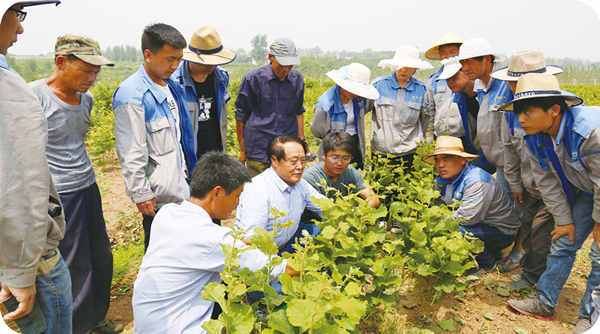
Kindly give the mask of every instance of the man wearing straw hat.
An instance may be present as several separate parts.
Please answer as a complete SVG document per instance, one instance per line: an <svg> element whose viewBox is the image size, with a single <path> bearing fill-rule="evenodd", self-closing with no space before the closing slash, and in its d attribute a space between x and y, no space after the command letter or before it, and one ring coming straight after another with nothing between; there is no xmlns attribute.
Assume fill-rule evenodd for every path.
<svg viewBox="0 0 600 334"><path fill-rule="evenodd" d="M434 153L423 158L426 162L434 164L439 174L436 182L440 188L442 200L447 204L451 204L455 201L460 201L460 205L454 213L454 219L463 219L460 223L459 230L463 233L469 232L479 239L484 242L484 251L477 255L476 259L480 270L473 270L474 274L479 276L492 269L501 256L502 249L510 245L514 240L520 223L509 196L490 174L482 169L469 163L479 156L464 152L461 140L455 137L447 136L441 136L437 139Z"/></svg>
<svg viewBox="0 0 600 334"><path fill-rule="evenodd" d="M600 252L598 248L600 241L600 107L579 106L583 101L575 95L560 90L559 83L555 76L548 73L529 73L520 77L517 83L514 100L501 107L506 110L514 110L523 129L530 136L526 137L528 147L537 159L532 163L534 179L543 200L554 217L556 226L552 234L552 243L546 269L538 281L537 286L538 296L522 300L508 300L509 305L521 313L530 315L543 320L552 320L561 290L569 275L578 251L591 232L594 239L589 256L591 260L591 269L579 312L580 319L574 332L581 333L591 326L590 317L594 310L591 293L600 283Z"/></svg>
<svg viewBox="0 0 600 334"><path fill-rule="evenodd" d="M179 66L176 72L172 75L172 79L183 87L185 92L184 97L191 115L194 131L194 138L197 158L209 151L215 151L226 152L227 146L227 102L231 99L228 91L229 77L227 72L219 66L232 62L236 56L234 52L223 47L220 36L213 26L203 26L194 33L187 48L183 52L183 61Z"/></svg>
<svg viewBox="0 0 600 334"><path fill-rule="evenodd" d="M5 56L8 50L17 40L17 36L24 32L22 24L27 15L25 7L46 4L59 4L60 1L14 1L1 1L0 44L0 196L0 282L0 313L11 329L26 333L71 333L72 324L71 313L71 283L68 269L57 249L59 242L63 239L65 228L65 219L62 206L51 177L45 153L47 138L47 123L39 101L30 87L8 64Z"/></svg>
<svg viewBox="0 0 600 334"><path fill-rule="evenodd" d="M541 196L533 179L531 161L534 157L526 147L525 138L526 134L520 126L517 117L511 111L504 111L506 122L501 122L501 135L504 146L504 172L515 201L523 210L521 218L522 224L515 244L509 256L504 259L501 270L506 272L514 270L523 264L523 272L518 279L509 283L516 288L522 288L534 285L545 269L547 255L550 249L551 241L550 233L554 226L553 218L541 199ZM508 67L493 72L491 76L496 79L506 81L514 93L517 81L520 76L527 73L542 73L559 74L563 71L559 66L545 65L543 52L526 50L516 52L510 58Z"/></svg>
<svg viewBox="0 0 600 334"><path fill-rule="evenodd" d="M434 134L437 136L444 134L463 138L464 134L458 106L453 100L454 95L444 79L438 80L439 75L443 72L445 66L442 65L439 70L432 74L429 79L429 86L432 92L435 109L434 126ZM444 35L439 41L425 52L425 57L431 60L441 60L443 65L444 61L450 58L458 56L460 47L463 43L462 39L457 36L453 33L449 32Z"/></svg>
<svg viewBox="0 0 600 334"><path fill-rule="evenodd" d="M336 84L320 96L315 106L314 117L311 124L311 132L318 138L322 139L331 131L344 131L352 137L354 147L352 151L352 163L356 163L358 169L362 169L365 155L365 130L364 119L367 108L367 100L374 100L379 97L379 93L373 86L369 84L371 71L364 65L357 63L353 63L336 70L329 71L326 75Z"/></svg>
<svg viewBox="0 0 600 334"><path fill-rule="evenodd" d="M262 66L247 73L242 80L235 104L236 108L236 132L240 149L240 161L245 162L252 176L256 176L269 167L269 158L267 154L267 149L271 141L278 136L296 136L304 141L304 80L302 74L292 67L300 64L300 59L297 54L294 42L287 38L278 38L270 44L268 54L269 64Z"/></svg>

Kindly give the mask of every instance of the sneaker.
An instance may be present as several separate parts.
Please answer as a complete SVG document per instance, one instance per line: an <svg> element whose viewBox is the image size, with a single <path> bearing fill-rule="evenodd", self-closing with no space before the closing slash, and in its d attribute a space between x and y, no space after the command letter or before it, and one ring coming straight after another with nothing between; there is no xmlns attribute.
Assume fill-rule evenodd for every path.
<svg viewBox="0 0 600 334"><path fill-rule="evenodd" d="M517 289L521 289L530 288L534 286L535 285L531 283L521 275L518 275L518 278L510 281L508 283L512 288Z"/></svg>
<svg viewBox="0 0 600 334"><path fill-rule="evenodd" d="M512 299L507 301L508 305L513 309L517 311L522 314L529 315L541 320L549 321L554 320L554 313L552 309L542 304L538 297L532 297L527 299L521 300L516 300Z"/></svg>
<svg viewBox="0 0 600 334"><path fill-rule="evenodd" d="M577 323L573 331L573 334L580 334L584 333L588 330L591 329L592 325L590 320L586 318L580 318L580 319Z"/></svg>
<svg viewBox="0 0 600 334"><path fill-rule="evenodd" d="M500 271L504 273L506 272L510 272L520 267L521 266L521 262L524 256L522 252L517 250L513 250L508 256L501 261Z"/></svg>
<svg viewBox="0 0 600 334"><path fill-rule="evenodd" d="M121 333L123 330L123 325L115 321L106 319L97 323L95 328L91 331L94 333L101 334L112 334Z"/></svg>

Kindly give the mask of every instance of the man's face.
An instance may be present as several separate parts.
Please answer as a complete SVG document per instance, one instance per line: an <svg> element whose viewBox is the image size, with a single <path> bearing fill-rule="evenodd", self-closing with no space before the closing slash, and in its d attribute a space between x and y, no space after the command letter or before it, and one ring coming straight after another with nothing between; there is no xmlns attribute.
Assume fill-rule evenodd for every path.
<svg viewBox="0 0 600 334"><path fill-rule="evenodd" d="M461 70L459 70L455 75L450 78L446 80L448 86L454 93L459 92L465 92L467 89L468 83L471 81L467 75Z"/></svg>
<svg viewBox="0 0 600 334"><path fill-rule="evenodd" d="M459 46L457 45L449 44L451 45L446 44L448 45L442 45L438 48L441 59L447 59L451 57L458 56L459 52Z"/></svg>
<svg viewBox="0 0 600 334"><path fill-rule="evenodd" d="M398 80L401 81L408 81L413 76L416 71L416 68L405 67L399 68L401 69L396 70L396 75Z"/></svg>
<svg viewBox="0 0 600 334"><path fill-rule="evenodd" d="M17 19L16 13L12 10L6 10L0 22L0 54L6 54L8 49L17 41L17 35L22 34L24 30L21 24ZM13 9L18 10L22 10L24 6L18 5L10 7Z"/></svg>
<svg viewBox="0 0 600 334"><path fill-rule="evenodd" d="M294 66L292 65L284 66L280 64L277 60L273 55L269 54L268 58L271 64L272 69L276 77L281 81L285 80L285 79Z"/></svg>
<svg viewBox="0 0 600 334"><path fill-rule="evenodd" d="M193 75L209 75L215 70L217 66L215 65L206 65L197 63L189 62L188 61L190 73Z"/></svg>
<svg viewBox="0 0 600 334"><path fill-rule="evenodd" d="M336 149L323 154L324 160L323 168L328 176L336 178L340 175L347 169L352 157L351 153L340 149Z"/></svg>
<svg viewBox="0 0 600 334"><path fill-rule="evenodd" d="M183 56L183 49L178 49L171 46L171 45L166 44L155 53L148 49L144 50L144 56L148 71L155 77L163 80L169 78L177 68Z"/></svg>
<svg viewBox="0 0 600 334"><path fill-rule="evenodd" d="M466 158L448 154L440 154L435 156L435 166L441 178L446 179L453 179L460 174L466 162Z"/></svg>
<svg viewBox="0 0 600 334"><path fill-rule="evenodd" d="M241 193L243 189L243 185L242 185L227 195L225 189L220 188L216 198L216 202L213 215L214 213L216 219L226 219L230 216L232 211L238 206L239 202L239 198Z"/></svg>
<svg viewBox="0 0 600 334"><path fill-rule="evenodd" d="M354 94L342 88L343 87L338 86L339 88L340 97L346 100L352 100L358 96Z"/></svg>
<svg viewBox="0 0 600 334"><path fill-rule="evenodd" d="M97 75L101 71L101 66L92 65L79 59L70 59L66 56L58 56L56 60L56 64L61 81L67 84L68 88L81 93L85 93L95 83Z"/></svg>
<svg viewBox="0 0 600 334"><path fill-rule="evenodd" d="M557 105L553 105L546 113L541 107L533 106L529 107L525 110L517 114L520 125L527 134L534 134L547 131L553 124L554 118L560 114L560 107Z"/></svg>
<svg viewBox="0 0 600 334"><path fill-rule="evenodd" d="M284 159L278 160L273 156L270 158L272 167L281 179L289 185L293 185L301 180L302 174L304 169L304 165L306 161L306 154L302 145L293 141L278 145L283 146L285 154Z"/></svg>
<svg viewBox="0 0 600 334"><path fill-rule="evenodd" d="M480 79L489 73L488 69L491 62L491 56L485 56L481 61L474 58L470 58L462 60L460 62L462 66L462 71L464 71L471 80Z"/></svg>

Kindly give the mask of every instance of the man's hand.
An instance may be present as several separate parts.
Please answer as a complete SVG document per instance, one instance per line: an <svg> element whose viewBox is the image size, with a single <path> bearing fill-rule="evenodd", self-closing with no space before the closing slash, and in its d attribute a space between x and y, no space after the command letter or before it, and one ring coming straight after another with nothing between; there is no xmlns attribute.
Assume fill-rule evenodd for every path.
<svg viewBox="0 0 600 334"><path fill-rule="evenodd" d="M10 321L18 319L23 317L30 313L34 307L36 291L35 284L31 286L24 288L11 288L3 284L0 293L0 301L8 298L12 294L19 303L17 309L5 315L3 318L6 321Z"/></svg>
<svg viewBox="0 0 600 334"><path fill-rule="evenodd" d="M596 247L600 248L600 223L596 222L595 222L593 230L593 236L594 240L596 243Z"/></svg>
<svg viewBox="0 0 600 334"><path fill-rule="evenodd" d="M564 235L568 235L570 240L570 244L574 244L575 229L575 225L573 224L569 224L567 225L555 225L554 229L551 233L552 238L552 242L554 242Z"/></svg>
<svg viewBox="0 0 600 334"><path fill-rule="evenodd" d="M240 151L239 157L238 160L243 163L247 162L246 161L246 158L245 151Z"/></svg>
<svg viewBox="0 0 600 334"><path fill-rule="evenodd" d="M137 203L136 204L139 212L147 216L155 216L156 210L156 198L143 202Z"/></svg>
<svg viewBox="0 0 600 334"><path fill-rule="evenodd" d="M523 192L513 192L513 197L514 201L518 204L522 204L524 203L523 196Z"/></svg>

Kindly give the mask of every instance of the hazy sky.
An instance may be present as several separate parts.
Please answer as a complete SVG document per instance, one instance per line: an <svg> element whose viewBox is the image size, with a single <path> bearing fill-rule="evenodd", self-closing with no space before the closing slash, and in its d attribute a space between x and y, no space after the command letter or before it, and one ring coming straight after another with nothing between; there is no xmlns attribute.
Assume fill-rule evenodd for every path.
<svg viewBox="0 0 600 334"><path fill-rule="evenodd" d="M125 44L137 46L144 26L153 22L163 22L176 26L188 40L195 29L206 24L214 25L222 36L225 47L250 49L250 39L257 34L268 34L269 40L283 36L292 38L300 48L319 47L324 50L362 50L368 48L376 50L392 50L403 44L413 44L423 51L449 30L466 38L486 37L497 50L507 53L522 49L535 49L543 51L549 57L569 57L600 61L600 22L598 11L600 0L503 0L499 1L467 0L434 1L428 0L347 0L343 1L307 0L293 1L277 0L233 1L133 0L64 0L58 7L48 6L32 7L24 24L25 32L8 52L15 54L39 54L52 50L57 35L70 32L89 35L99 41L102 47Z"/></svg>

